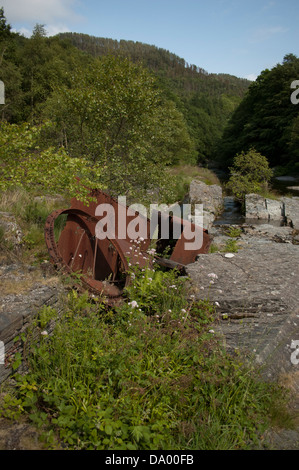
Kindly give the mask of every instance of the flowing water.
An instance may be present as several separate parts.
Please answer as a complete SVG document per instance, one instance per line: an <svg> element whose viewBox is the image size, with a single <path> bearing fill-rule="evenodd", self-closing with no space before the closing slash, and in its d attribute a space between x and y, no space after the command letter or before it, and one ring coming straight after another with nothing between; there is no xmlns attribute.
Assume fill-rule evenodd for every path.
<svg viewBox="0 0 299 470"><path fill-rule="evenodd" d="M213 225L217 226L222 225L238 225L246 223L246 219L241 211L241 204L236 201L233 196L227 195L229 196L224 196L224 207L223 211L215 220ZM291 176L282 176L274 179L271 186L273 190L277 193L282 196L295 196L299 197L299 178ZM219 179L222 184L228 181L228 175L220 170L218 172L216 168L210 169L217 175ZM269 223L272 225L279 225L279 222L270 221ZM263 220L258 221L254 221L257 223L268 223Z"/></svg>

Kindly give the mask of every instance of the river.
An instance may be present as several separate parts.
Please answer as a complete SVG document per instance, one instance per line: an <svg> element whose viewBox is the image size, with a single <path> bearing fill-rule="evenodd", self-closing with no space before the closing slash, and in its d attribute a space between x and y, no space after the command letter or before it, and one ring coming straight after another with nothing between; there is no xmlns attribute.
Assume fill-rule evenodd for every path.
<svg viewBox="0 0 299 470"><path fill-rule="evenodd" d="M224 195L224 210L215 220L213 224L217 226L222 225L238 225L246 223L246 219L241 211L241 205L235 200L233 196L229 195ZM271 183L271 189L280 196L295 196L299 197L299 177L287 176L283 176L272 179L274 180ZM216 168L210 168L217 176L222 184L225 184L227 182L229 175L226 173ZM261 223L265 223L265 221L261 221Z"/></svg>

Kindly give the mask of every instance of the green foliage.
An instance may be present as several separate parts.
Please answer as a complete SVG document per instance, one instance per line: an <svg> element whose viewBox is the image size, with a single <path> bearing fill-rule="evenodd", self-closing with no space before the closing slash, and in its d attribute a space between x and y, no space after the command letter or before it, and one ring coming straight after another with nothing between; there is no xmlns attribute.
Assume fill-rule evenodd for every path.
<svg viewBox="0 0 299 470"><path fill-rule="evenodd" d="M264 70L256 81L251 84L247 93L242 101L233 114L224 132L223 137L220 141L218 151L219 160L226 168L230 166L235 155L242 151L248 151L250 147L254 147L257 151L266 156L271 166L280 165L284 166L289 165L292 169L298 160L298 117L299 107L291 103L291 84L294 80L298 80L299 72L299 59L291 53L284 57L282 64L278 64L270 70Z"/></svg>
<svg viewBox="0 0 299 470"><path fill-rule="evenodd" d="M80 295L75 291L70 291L63 313L59 314L53 309L44 308L36 322L43 334L35 341L36 333L29 334L25 342L28 373L24 375L16 374L16 395L6 395L3 408L3 415L13 418L24 412L41 428L44 440L53 448L60 447L79 450L103 449L146 450L173 449L177 450L202 449L245 449L257 444L267 422L266 416L273 403L274 386L257 380L239 358L232 359L222 350L211 327L215 317L215 308L208 301L195 301L185 280L172 271L164 272L155 267L131 270L131 283L127 290L124 304L109 309L98 300L92 301L87 294ZM55 327L52 334L46 334L49 321L54 321Z"/></svg>
<svg viewBox="0 0 299 470"><path fill-rule="evenodd" d="M269 166L267 158L260 154L255 149L251 148L248 152L242 152L234 157L233 165L230 169L231 175L226 187L231 191L233 195L243 203L244 201L245 194L250 193L258 193L263 190L266 190L269 181L273 175L273 173Z"/></svg>
<svg viewBox="0 0 299 470"><path fill-rule="evenodd" d="M204 70L186 62L168 51L144 44L131 41L117 41L72 33L48 38L43 25L36 25L29 39L16 33L12 33L2 11L2 24L5 37L0 35L0 55L1 59L0 78L5 83L6 103L0 106L1 118L13 123L31 122L33 124L39 123L47 101L56 90L71 87L70 75L79 76L79 81L84 82L85 71L93 67L98 68L98 58L106 58L113 55L121 62L125 59L141 68L149 70L156 79L156 84L160 91L161 102L159 119L163 126L159 134L159 127L148 129L146 133L153 132L158 160L170 157L172 162L184 161L190 163L196 163L199 157L205 163L211 156L225 124L247 89L249 81L222 74L209 74ZM68 147L67 136L62 122L60 135L53 136L50 146L57 144L57 137L61 146ZM116 97L120 82L118 78L115 90L113 90L113 81L106 77L107 91L114 92ZM123 135L129 116L124 114L124 121L121 130ZM113 126L108 130L117 134L119 121L117 119L113 130ZM70 137L71 147L77 131L75 126ZM82 145L77 140L76 156L80 153ZM136 104L136 118L141 107ZM132 89L134 82L128 84L128 91ZM132 103L137 96L133 89ZM93 153L96 148L96 140L93 140ZM154 152L154 142L148 142ZM145 113L141 110L141 121ZM86 110L87 103L82 108ZM97 80L93 83L96 88Z"/></svg>
<svg viewBox="0 0 299 470"><path fill-rule="evenodd" d="M94 62L90 68L70 74L68 86L58 87L47 103L47 113L56 123L56 140L62 135L68 154L72 156L83 156L103 168L101 181L114 195L126 194L130 199L133 195L141 200L147 197L151 191L158 189L164 194L171 184L165 172L165 166L191 157L194 152L193 145L182 116L173 103L164 99L156 84L154 77L141 67L133 64L129 60L112 57L106 57Z"/></svg>
<svg viewBox="0 0 299 470"><path fill-rule="evenodd" d="M54 194L64 194L69 197L76 196L86 202L88 202L88 192L86 188L100 187L99 179L101 173L98 166L83 158L70 158L63 148L58 151L51 147L43 149L39 147L41 135L45 128L49 127L51 123L47 123L41 126L31 126L25 123L21 125L9 124L4 121L0 123L0 160L1 164L0 171L1 176L0 185L0 190L5 191L11 188L21 187L30 191L34 188L43 191ZM80 185L76 178L76 177L80 178Z"/></svg>

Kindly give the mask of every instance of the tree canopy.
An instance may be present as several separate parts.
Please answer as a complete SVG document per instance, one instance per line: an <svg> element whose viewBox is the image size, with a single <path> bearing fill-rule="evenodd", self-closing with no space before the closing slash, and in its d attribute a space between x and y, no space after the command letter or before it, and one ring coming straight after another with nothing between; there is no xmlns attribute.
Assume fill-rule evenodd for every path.
<svg viewBox="0 0 299 470"><path fill-rule="evenodd" d="M298 166L299 112L299 107L292 103L290 98L292 93L291 85L293 81L299 79L299 60L294 54L287 54L282 62L270 70L266 69L260 75L250 86L248 91L244 98L233 114L224 132L222 140L220 140L218 153L220 162L226 167L230 166L235 155L242 151L248 151L250 147L254 147L257 151L266 156L271 166L285 166L294 167Z"/></svg>

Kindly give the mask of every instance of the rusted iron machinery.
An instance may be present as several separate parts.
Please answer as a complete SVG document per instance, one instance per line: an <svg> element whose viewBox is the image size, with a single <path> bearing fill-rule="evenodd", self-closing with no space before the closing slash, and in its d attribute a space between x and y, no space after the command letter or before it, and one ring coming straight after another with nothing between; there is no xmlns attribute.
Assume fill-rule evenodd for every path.
<svg viewBox="0 0 299 470"><path fill-rule="evenodd" d="M149 254L149 249L152 242L152 228L150 219L135 211L103 192L99 190L93 190L91 194L95 200L86 205L74 198L69 209L56 210L48 216L45 226L45 239L51 261L62 272L72 274L78 273L83 286L96 295L103 295L109 300L121 298L124 289L130 282L129 267L137 265L142 268L152 263L153 256ZM177 268L182 271L185 265L194 262L198 253L207 253L210 245L210 238L206 230L180 218L159 212L157 216L157 239L154 259L159 264L169 268ZM183 231L188 226L193 232L201 230L202 242L200 249L185 249L186 238ZM104 219L107 223L107 218L104 210L98 216L97 206L103 208L112 207L114 212L114 222L113 231L107 232L105 238L99 238L97 233L104 231ZM142 226L145 236L135 240L129 237L126 229L132 223L136 223L136 219ZM169 239L160 239L162 223L165 218L169 226ZM57 241L55 225L61 216L67 219ZM169 244L172 245L172 252L169 258L165 259L161 255ZM181 236L176 239L172 238L175 229L180 231ZM125 220L125 225L119 222Z"/></svg>

